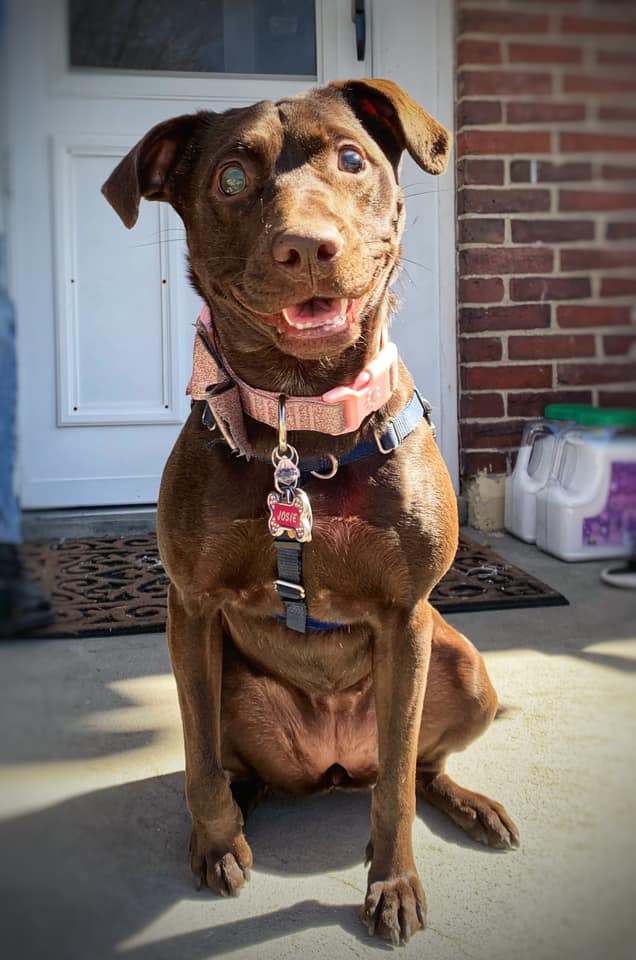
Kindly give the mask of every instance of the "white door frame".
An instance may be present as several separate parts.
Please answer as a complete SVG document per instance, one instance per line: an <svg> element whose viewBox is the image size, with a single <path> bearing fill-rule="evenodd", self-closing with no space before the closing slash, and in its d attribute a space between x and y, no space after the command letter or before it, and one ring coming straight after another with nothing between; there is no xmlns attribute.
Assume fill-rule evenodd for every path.
<svg viewBox="0 0 636 960"><path fill-rule="evenodd" d="M454 90L455 64L454 41L454 5L446 0L367 0L372 8L373 22L372 76L391 78L399 83L434 116L450 130L454 130ZM457 350L455 166L453 152L447 172L441 177L417 176L424 191L434 193L437 204L437 274L438 332L440 356L439 385L440 408L433 410L439 426L439 444L456 492L459 488L458 387ZM421 59L421 38L425 31L435 37L437 54L435 71L430 74ZM423 395L427 395L427 384L419 380L417 354L404 357ZM406 16L410 31L399 30L399 23ZM408 285L404 292L405 307L409 306ZM407 215L409 208L408 189L406 191ZM420 305L421 312L427 305Z"/></svg>

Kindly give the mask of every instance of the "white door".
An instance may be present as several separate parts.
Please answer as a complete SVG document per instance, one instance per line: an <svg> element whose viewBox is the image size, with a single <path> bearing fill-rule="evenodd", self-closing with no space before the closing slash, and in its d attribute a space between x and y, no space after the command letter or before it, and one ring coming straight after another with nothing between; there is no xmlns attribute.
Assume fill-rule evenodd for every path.
<svg viewBox="0 0 636 960"><path fill-rule="evenodd" d="M162 467L190 406L184 395L191 357L192 326L199 304L186 279L182 223L165 204L143 204L137 228L128 233L100 195L100 187L120 157L155 123L170 116L199 109L222 110L260 99L276 99L337 77L385 74L402 83L446 123L437 89L437 36L422 8L430 8L443 31L443 0L400 0L401 16L395 18L395 4L367 3L366 59L358 62L350 0L120 0L98 5L90 0L10 0L8 21L9 119L11 149L9 227L11 285L18 318L21 501L24 509L155 503ZM404 175L413 197L405 254L409 258L399 292L408 303L395 329L410 366L438 413L444 390L454 393L454 361L449 368L450 388L444 381L442 341L446 322L440 309L440 191L436 181L412 166ZM452 409L450 459L455 447L455 413Z"/></svg>

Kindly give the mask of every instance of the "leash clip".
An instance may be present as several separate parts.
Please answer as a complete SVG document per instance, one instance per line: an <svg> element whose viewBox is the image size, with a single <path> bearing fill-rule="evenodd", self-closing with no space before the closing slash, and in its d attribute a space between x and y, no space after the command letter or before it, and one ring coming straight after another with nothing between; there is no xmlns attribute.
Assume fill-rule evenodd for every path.
<svg viewBox="0 0 636 960"><path fill-rule="evenodd" d="M284 394L280 394L278 401L278 445L277 452L280 457L284 457L288 449L287 436L286 411L286 398Z"/></svg>

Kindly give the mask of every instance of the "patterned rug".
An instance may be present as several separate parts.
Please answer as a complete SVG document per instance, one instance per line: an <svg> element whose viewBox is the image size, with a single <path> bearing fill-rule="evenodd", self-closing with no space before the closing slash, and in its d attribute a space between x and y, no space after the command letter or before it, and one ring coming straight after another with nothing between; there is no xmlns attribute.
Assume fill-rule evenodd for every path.
<svg viewBox="0 0 636 960"><path fill-rule="evenodd" d="M165 630L167 581L158 553L155 534L101 539L58 540L41 544L24 544L22 553L27 569L49 596L57 618L52 626L36 632L34 636L57 638L159 632ZM562 595L502 558L489 548L462 536L453 566L433 592L430 600L438 610L446 613L568 604Z"/></svg>

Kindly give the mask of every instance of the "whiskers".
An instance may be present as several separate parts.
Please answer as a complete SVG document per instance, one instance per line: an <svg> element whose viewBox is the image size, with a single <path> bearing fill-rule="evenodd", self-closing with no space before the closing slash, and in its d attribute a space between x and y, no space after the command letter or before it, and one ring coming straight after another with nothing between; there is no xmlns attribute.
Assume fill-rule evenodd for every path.
<svg viewBox="0 0 636 960"><path fill-rule="evenodd" d="M389 240L381 238L375 239L367 239L366 246L371 252L373 259L378 258L386 254L387 260L393 255L397 269L405 271L411 284L415 284L413 280L404 264L407 263L431 273L435 272L430 266L420 261L405 256L398 251L393 252ZM379 250L377 254L373 251Z"/></svg>
<svg viewBox="0 0 636 960"><path fill-rule="evenodd" d="M448 193L452 191L452 188L448 186L434 186L426 187L428 181L418 181L411 184L401 185L402 192L406 200L410 200L422 196L433 194Z"/></svg>
<svg viewBox="0 0 636 960"><path fill-rule="evenodd" d="M148 235L152 238L147 242L138 243L132 245L132 249L142 248L152 246L158 246L169 243L184 243L186 239L186 234L183 228L175 227L168 227L160 230L155 233ZM168 236L168 234L176 234L176 236Z"/></svg>

